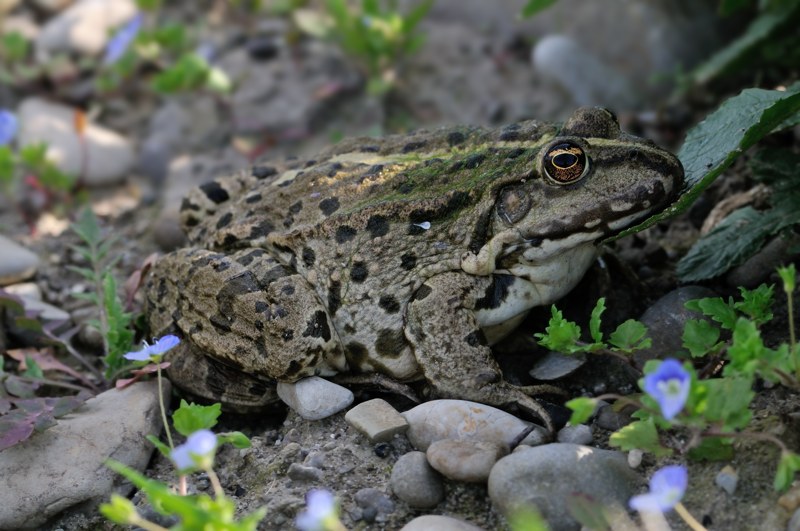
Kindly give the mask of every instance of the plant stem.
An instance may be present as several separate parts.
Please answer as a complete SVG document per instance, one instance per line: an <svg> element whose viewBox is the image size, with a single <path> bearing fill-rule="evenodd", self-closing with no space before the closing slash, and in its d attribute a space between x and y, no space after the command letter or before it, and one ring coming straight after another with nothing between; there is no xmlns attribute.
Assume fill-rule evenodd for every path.
<svg viewBox="0 0 800 531"><path fill-rule="evenodd" d="M215 493L215 497L218 499L225 496L224 491L222 487L218 476L210 466L206 471L211 483Z"/></svg>
<svg viewBox="0 0 800 531"><path fill-rule="evenodd" d="M796 341L793 308L793 292L787 292L787 303L789 324L790 340L790 349L791 354L794 358L795 366L795 375L798 380L800 380L800 361L796 348Z"/></svg>
<svg viewBox="0 0 800 531"><path fill-rule="evenodd" d="M166 415L166 411L163 398L161 365L159 363L157 370L158 391L159 403L162 419L162 420L170 448L174 449L173 441L171 436L171 432Z"/></svg>
<svg viewBox="0 0 800 531"><path fill-rule="evenodd" d="M682 503L678 502L674 507L679 516L680 516L693 531L707 531L707 529L691 515Z"/></svg>

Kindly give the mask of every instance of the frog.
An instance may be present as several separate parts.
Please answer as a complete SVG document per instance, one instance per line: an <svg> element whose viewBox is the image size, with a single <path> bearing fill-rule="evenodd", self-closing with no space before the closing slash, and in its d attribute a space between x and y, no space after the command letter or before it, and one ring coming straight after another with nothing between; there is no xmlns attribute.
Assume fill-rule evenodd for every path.
<svg viewBox="0 0 800 531"><path fill-rule="evenodd" d="M154 337L172 333L183 339L167 356L169 378L185 392L236 410L254 410L277 402L276 384L316 376L325 378L378 376L401 384L423 384L427 397L460 399L520 411L553 429L551 417L536 397L543 387L509 384L492 353L492 346L513 331L533 308L552 304L573 289L596 259L603 241L672 204L685 180L681 163L673 154L648 140L623 132L615 115L604 108L582 107L562 123L526 120L500 127L452 126L375 138L347 138L315 157L253 166L251 170L206 182L188 193L181 206L181 220L189 244L160 257L151 268L145 287L145 313Z"/></svg>

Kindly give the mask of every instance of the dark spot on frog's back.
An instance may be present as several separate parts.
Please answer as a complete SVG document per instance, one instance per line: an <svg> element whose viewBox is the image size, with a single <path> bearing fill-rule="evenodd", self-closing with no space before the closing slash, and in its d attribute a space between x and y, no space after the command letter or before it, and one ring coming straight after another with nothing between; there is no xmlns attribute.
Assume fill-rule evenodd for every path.
<svg viewBox="0 0 800 531"><path fill-rule="evenodd" d="M450 168L451 171L457 171L463 169L475 169L481 165L486 159L486 155L481 153L476 153L469 156L461 160L459 160L453 163Z"/></svg>
<svg viewBox="0 0 800 531"><path fill-rule="evenodd" d="M331 332L327 320L327 316L325 312L318 310L314 314L307 322L307 326L305 330L302 334L303 337L310 337L321 338L326 342L331 339Z"/></svg>
<svg viewBox="0 0 800 531"><path fill-rule="evenodd" d="M368 271L365 262L361 261L358 261L353 263L350 274L351 281L358 283L362 283L366 279L368 275Z"/></svg>
<svg viewBox="0 0 800 531"><path fill-rule="evenodd" d="M229 225L232 220L233 216L232 212L228 212L221 216L217 222L216 227L217 229L221 229Z"/></svg>
<svg viewBox="0 0 800 531"><path fill-rule="evenodd" d="M416 301L423 300L429 296L432 292L432 288L424 284L418 288L418 289L414 294L411 301Z"/></svg>
<svg viewBox="0 0 800 531"><path fill-rule="evenodd" d="M341 283L338 281L331 281L330 283L328 295L327 308L330 315L335 315L338 310L341 306Z"/></svg>
<svg viewBox="0 0 800 531"><path fill-rule="evenodd" d="M379 300L379 307L385 311L390 314L394 314L398 312L400 308L400 306L397 300L394 296L390 295L382 295Z"/></svg>
<svg viewBox="0 0 800 531"><path fill-rule="evenodd" d="M510 124L503 129L500 134L499 139L501 141L515 141L520 139L519 124Z"/></svg>
<svg viewBox="0 0 800 531"><path fill-rule="evenodd" d="M215 181L211 181L200 186L200 188L207 197L210 200L216 204L219 204L228 200L229 196L228 192L221 187L219 183Z"/></svg>
<svg viewBox="0 0 800 531"><path fill-rule="evenodd" d="M253 226L248 237L252 240L261 238L265 237L269 234L274 231L274 225L270 222L266 220L263 220Z"/></svg>
<svg viewBox="0 0 800 531"><path fill-rule="evenodd" d="M314 250L308 247L304 247L301 254L303 263L307 267L311 267L315 264L316 256Z"/></svg>
<svg viewBox="0 0 800 531"><path fill-rule="evenodd" d="M338 197L331 197L320 201L319 206L320 209L325 216L329 216L337 210L339 209L340 205Z"/></svg>
<svg viewBox="0 0 800 531"><path fill-rule="evenodd" d="M403 146L402 151L404 153L409 153L420 149L426 146L426 141L414 141L410 142Z"/></svg>
<svg viewBox="0 0 800 531"><path fill-rule="evenodd" d="M402 353L406 346L405 337L402 329L392 330L394 329L383 329L378 331L375 346L376 352L381 356L392 358L399 356Z"/></svg>
<svg viewBox="0 0 800 531"><path fill-rule="evenodd" d="M245 203L250 204L256 203L262 200L262 196L260 193L255 193L248 195L245 199Z"/></svg>
<svg viewBox="0 0 800 531"><path fill-rule="evenodd" d="M488 343L485 336L481 330L475 330L467 335L464 339L467 344L472 347L483 346L487 345Z"/></svg>
<svg viewBox="0 0 800 531"><path fill-rule="evenodd" d="M251 173L252 176L260 180L277 174L277 170L273 167L269 166L253 166Z"/></svg>
<svg viewBox="0 0 800 531"><path fill-rule="evenodd" d="M350 226L346 225L342 225L337 228L335 235L336 243L342 244L353 240L357 233L356 229Z"/></svg>
<svg viewBox="0 0 800 531"><path fill-rule="evenodd" d="M357 367L367 361L369 357L368 349L361 343L354 341L349 343L345 347L345 356L351 366Z"/></svg>
<svg viewBox="0 0 800 531"><path fill-rule="evenodd" d="M462 143L466 140L466 135L459 131L452 131L447 136L447 142L450 147L458 145Z"/></svg>
<svg viewBox="0 0 800 531"><path fill-rule="evenodd" d="M411 270L416 266L417 258L414 254L406 253L401 256L401 268L406 271Z"/></svg>
<svg viewBox="0 0 800 531"><path fill-rule="evenodd" d="M368 220L366 225L366 229L370 232L371 237L374 238L386 235L389 231L389 223L386 217L381 215L372 215Z"/></svg>

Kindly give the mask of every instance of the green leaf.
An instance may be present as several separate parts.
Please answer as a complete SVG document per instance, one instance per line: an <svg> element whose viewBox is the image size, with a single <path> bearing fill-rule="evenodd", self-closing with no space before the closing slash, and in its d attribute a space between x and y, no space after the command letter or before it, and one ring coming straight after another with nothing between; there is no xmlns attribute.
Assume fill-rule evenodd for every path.
<svg viewBox="0 0 800 531"><path fill-rule="evenodd" d="M161 72L155 76L152 82L152 86L155 91L164 94L172 94L183 91L195 90L205 85L211 70L207 62L201 57L193 53L188 53L179 58L175 65Z"/></svg>
<svg viewBox="0 0 800 531"><path fill-rule="evenodd" d="M635 350L650 347L652 343L651 339L646 337L647 329L642 323L633 319L629 319L618 326L616 330L609 335L609 343L624 352L629 353Z"/></svg>
<svg viewBox="0 0 800 531"><path fill-rule="evenodd" d="M688 453L689 457L697 460L718 461L729 460L734 457L734 449L730 438L720 437L707 437L701 439L698 446L691 448Z"/></svg>
<svg viewBox="0 0 800 531"><path fill-rule="evenodd" d="M573 411L571 416L569 422L572 425L582 424L588 420L594 412L597 405L597 399L586 397L577 397L579 398L572 399L565 403L566 407Z"/></svg>
<svg viewBox="0 0 800 531"><path fill-rule="evenodd" d="M225 443L231 443L235 447L240 449L247 448L251 447L251 442L249 438L244 434L238 431L233 432L229 432L223 433L218 435L218 439L220 444Z"/></svg>
<svg viewBox="0 0 800 531"><path fill-rule="evenodd" d="M748 56L757 48L766 43L777 30L786 24L792 22L792 18L800 4L796 2L783 2L774 9L770 9L762 12L753 19L744 33L716 53L692 72L690 77L697 84L703 85L716 78L735 71ZM743 0L727 0L728 8L733 4L740 4Z"/></svg>
<svg viewBox="0 0 800 531"><path fill-rule="evenodd" d="M741 301L734 303L734 308L747 316L754 321L756 325L761 325L771 320L773 316L771 309L773 303L774 287L771 285L762 284L753 290L749 290L743 287L739 288L742 299Z"/></svg>
<svg viewBox="0 0 800 531"><path fill-rule="evenodd" d="M557 0L528 0L528 2L523 8L521 12L521 17L526 18L530 17L547 8L555 4Z"/></svg>
<svg viewBox="0 0 800 531"><path fill-rule="evenodd" d="M687 301L684 305L687 309L700 312L717 322L725 329L732 330L736 323L737 315L732 306L732 301L727 303L719 296L714 298L706 298Z"/></svg>
<svg viewBox="0 0 800 531"><path fill-rule="evenodd" d="M0 147L0 183L6 183L12 181L14 177L15 163L15 158L10 146L4 145Z"/></svg>
<svg viewBox="0 0 800 531"><path fill-rule="evenodd" d="M7 63L16 63L25 60L29 54L30 44L23 34L14 30L4 34L0 38L0 55Z"/></svg>
<svg viewBox="0 0 800 531"><path fill-rule="evenodd" d="M793 293L796 287L796 271L795 264L793 263L786 267L778 267L777 271L783 283L783 287L785 292L789 294Z"/></svg>
<svg viewBox="0 0 800 531"><path fill-rule="evenodd" d="M718 342L720 335L720 329L704 319L691 319L686 322L682 338L683 346L688 349L693 358L701 357L711 352Z"/></svg>
<svg viewBox="0 0 800 531"><path fill-rule="evenodd" d="M26 354L25 358L26 370L24 371L23 376L33 378L39 379L44 378L43 372L36 361L30 356Z"/></svg>
<svg viewBox="0 0 800 531"><path fill-rule="evenodd" d="M512 511L508 518L510 528L516 531L548 531L549 529L546 522L535 507L522 507Z"/></svg>
<svg viewBox="0 0 800 531"><path fill-rule="evenodd" d="M537 338L539 344L550 350L563 353L573 353L582 350L577 343L580 337L581 331L578 325L565 319L562 312L553 305L551 308L551 318L544 334L538 333L533 335Z"/></svg>
<svg viewBox="0 0 800 531"><path fill-rule="evenodd" d="M100 505L99 510L102 515L113 522L122 525L130 524L132 525L136 522L139 516L135 506L131 501L115 493L112 493L110 503L104 503Z"/></svg>
<svg viewBox="0 0 800 531"><path fill-rule="evenodd" d="M704 401L697 406L697 411L710 423L722 422L724 431L729 431L744 428L750 421L752 414L748 408L755 394L752 390L752 378L736 375L728 377L700 381L695 385L706 388Z"/></svg>
<svg viewBox="0 0 800 531"><path fill-rule="evenodd" d="M642 230L660 221L674 216L690 207L701 193L739 156L762 138L772 132L800 110L800 83L795 83L784 91L757 89L745 89L738 95L727 100L703 121L688 132L678 156L684 166L685 181L681 196L677 202L660 214L649 218L639 225L632 227L609 239L613 240Z"/></svg>
<svg viewBox="0 0 800 531"><path fill-rule="evenodd" d="M589 324L590 335L595 343L602 344L603 340L603 335L601 331L601 314L606 310L605 301L605 297L600 297L597 302L591 313Z"/></svg>
<svg viewBox="0 0 800 531"><path fill-rule="evenodd" d="M658 434L653 419L632 422L610 436L609 445L617 447L624 451L629 451L634 449L638 449L652 453L657 456L663 456L672 454L672 450L661 445Z"/></svg>
<svg viewBox="0 0 800 531"><path fill-rule="evenodd" d="M781 492L786 490L790 487L794 480L795 475L800 469L800 455L789 451L783 451L779 462L778 467L774 481L774 490Z"/></svg>
<svg viewBox="0 0 800 531"><path fill-rule="evenodd" d="M171 454L171 450L169 446L160 441L158 437L154 435L147 435L146 438L148 441L152 443L161 454L170 459Z"/></svg>
<svg viewBox="0 0 800 531"><path fill-rule="evenodd" d="M87 207L82 210L78 217L77 221L71 225L71 229L85 242L89 245L93 246L99 243L101 239L101 234L99 225L96 217L91 208Z"/></svg>
<svg viewBox="0 0 800 531"><path fill-rule="evenodd" d="M763 359L766 349L759 330L753 322L744 318L740 318L736 323L733 332L732 342L727 352L730 363L725 369L725 374L731 374L738 373L746 375L750 377L754 376L761 360Z"/></svg>
<svg viewBox="0 0 800 531"><path fill-rule="evenodd" d="M176 430L183 435L187 436L201 429L209 429L217 424L217 420L221 412L221 404L217 403L207 406L188 403L182 399L179 408L173 414L173 423Z"/></svg>

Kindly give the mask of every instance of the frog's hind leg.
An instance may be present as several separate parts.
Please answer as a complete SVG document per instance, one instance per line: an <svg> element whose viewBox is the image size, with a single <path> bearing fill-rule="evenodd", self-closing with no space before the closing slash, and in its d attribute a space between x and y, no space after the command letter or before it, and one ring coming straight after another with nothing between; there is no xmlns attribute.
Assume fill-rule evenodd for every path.
<svg viewBox="0 0 800 531"><path fill-rule="evenodd" d="M180 351L186 355L169 373L174 382L195 394L242 405L254 405L265 400L264 382L291 381L314 374L331 375L345 369L346 365L338 337L315 292L305 279L288 267L282 265L260 249L243 249L230 254L223 254L201 249L183 249L164 256L153 266L146 289L148 319L154 335L172 332L179 335L187 345ZM216 385L208 383L217 377Z"/></svg>
<svg viewBox="0 0 800 531"><path fill-rule="evenodd" d="M426 379L439 397L465 399L496 406L506 406L515 404L542 420L549 431L553 433L552 419L543 406L522 390L530 391L535 389L517 387L503 380L501 371L493 356L474 314L475 301L484 295L487 288L491 283L491 277L479 277L456 272L450 272L432 277L418 289L408 307L405 334L413 346L416 357Z"/></svg>

